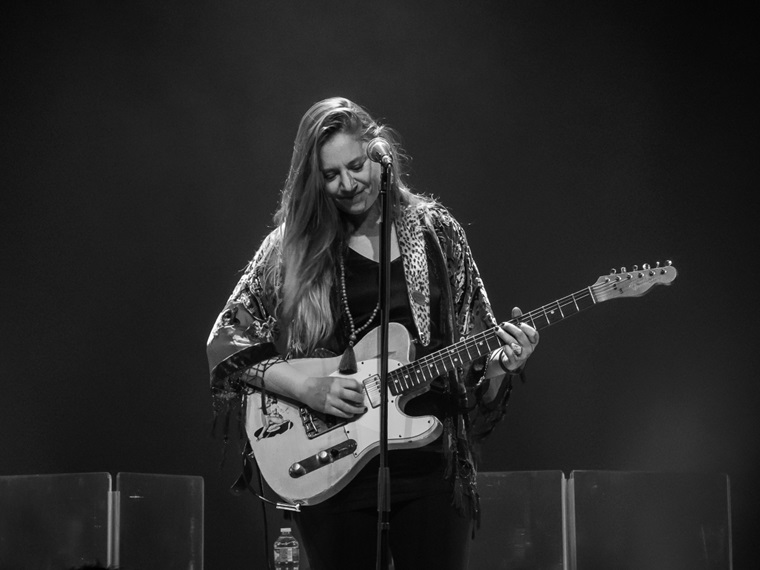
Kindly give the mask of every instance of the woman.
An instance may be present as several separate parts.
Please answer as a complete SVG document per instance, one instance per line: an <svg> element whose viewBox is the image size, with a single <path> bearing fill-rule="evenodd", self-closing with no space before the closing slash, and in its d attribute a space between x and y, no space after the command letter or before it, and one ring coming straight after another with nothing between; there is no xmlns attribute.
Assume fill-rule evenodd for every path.
<svg viewBox="0 0 760 570"><path fill-rule="evenodd" d="M392 212L390 321L404 325L418 358L497 325L462 228L436 200L412 193L403 183L402 158L394 132L373 120L365 110L345 98L332 98L314 104L303 117L295 141L290 170L275 217L276 227L265 239L227 303L210 336L208 347L213 392L218 404L233 401L257 388L302 402L314 410L349 420L367 412L361 383L346 376L310 377L289 364L287 359L344 353L349 363L353 345L379 324L378 277L381 166L367 157L367 142L379 136L390 143L393 173L389 197ZM389 541L396 570L411 568L467 568L468 543L478 512L473 445L489 433L504 413L513 375L519 374L538 341L538 333L529 325L503 324L497 334L504 346L435 380L428 392L411 400L404 411L411 415L435 414L443 424L443 435L420 449L390 451L391 500ZM343 490L320 504L306 507L294 517L313 569L373 568L376 556L377 500L377 459L361 470Z"/></svg>

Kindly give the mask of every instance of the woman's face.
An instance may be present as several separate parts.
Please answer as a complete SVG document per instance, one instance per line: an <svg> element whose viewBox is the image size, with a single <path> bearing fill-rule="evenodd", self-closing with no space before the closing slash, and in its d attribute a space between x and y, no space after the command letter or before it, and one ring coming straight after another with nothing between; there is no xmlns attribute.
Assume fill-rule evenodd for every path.
<svg viewBox="0 0 760 570"><path fill-rule="evenodd" d="M380 166L369 160L366 151L367 143L350 134L339 132L330 137L320 150L319 157L321 170L327 194L332 198L341 211L361 223L373 209L379 210L378 198L380 182Z"/></svg>

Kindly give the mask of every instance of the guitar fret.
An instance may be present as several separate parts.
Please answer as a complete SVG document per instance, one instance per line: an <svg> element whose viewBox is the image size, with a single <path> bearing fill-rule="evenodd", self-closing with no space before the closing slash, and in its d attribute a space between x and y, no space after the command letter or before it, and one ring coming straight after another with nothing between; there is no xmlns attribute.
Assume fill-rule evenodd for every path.
<svg viewBox="0 0 760 570"><path fill-rule="evenodd" d="M578 293L577 299L579 307L579 310L583 310L592 306L596 303L593 295L589 292L585 292L582 294Z"/></svg>
<svg viewBox="0 0 760 570"><path fill-rule="evenodd" d="M468 342L464 342L464 347L466 354L466 359L468 362L474 360L474 359L470 354L468 346L469 343Z"/></svg>
<svg viewBox="0 0 760 570"><path fill-rule="evenodd" d="M410 379L408 374L402 374L400 380L400 384L401 382L403 389L408 389L410 386L409 381L410 383Z"/></svg>
<svg viewBox="0 0 760 570"><path fill-rule="evenodd" d="M407 374L403 372L403 368L392 371L390 371L388 375L389 382L388 383L391 394L396 395L403 393L404 389L404 381Z"/></svg>
<svg viewBox="0 0 760 570"><path fill-rule="evenodd" d="M401 375L398 370L388 372L388 382L390 391L393 393L400 391L400 379ZM372 384L373 388L371 391L379 393L380 385L379 375ZM366 391L370 392L369 387Z"/></svg>
<svg viewBox="0 0 760 570"><path fill-rule="evenodd" d="M460 359L459 359L457 351L449 349L448 354L449 359L451 362L452 368L456 368L460 363Z"/></svg>
<svg viewBox="0 0 760 570"><path fill-rule="evenodd" d="M502 346L501 341L494 335L492 336L486 337L486 346L489 348L488 353Z"/></svg>
<svg viewBox="0 0 760 570"><path fill-rule="evenodd" d="M544 321L543 327L544 326L548 326L551 322L549 317L546 311L546 307L542 305L541 310L541 316L543 317Z"/></svg>
<svg viewBox="0 0 760 570"><path fill-rule="evenodd" d="M425 374L425 369L424 360L418 364L415 368L413 377L413 381L412 385L416 386L420 385L424 383L426 379Z"/></svg>
<svg viewBox="0 0 760 570"><path fill-rule="evenodd" d="M567 298L560 299L558 302L559 309L563 319L576 313L575 312L572 305Z"/></svg>

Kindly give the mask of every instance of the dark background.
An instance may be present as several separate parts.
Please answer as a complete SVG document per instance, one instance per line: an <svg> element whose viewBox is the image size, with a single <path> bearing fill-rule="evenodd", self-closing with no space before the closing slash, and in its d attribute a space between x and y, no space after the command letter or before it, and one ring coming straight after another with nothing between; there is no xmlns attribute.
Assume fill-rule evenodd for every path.
<svg viewBox="0 0 760 570"><path fill-rule="evenodd" d="M227 491L238 472L234 455L220 470L221 442L212 438L205 344L212 323L271 222L299 118L314 101L337 94L352 98L398 129L413 160L410 182L417 190L438 195L465 227L497 314L506 319L513 304L529 310L589 285L612 268L672 259L680 275L671 288L658 287L642 299L609 302L544 332L525 384L516 388L509 413L484 448L483 470L583 469L724 472L731 477L735 568L749 568L758 557L757 515L760 502L755 473L759 448L754 209L751 193L757 188L757 92L749 87L757 69L756 32L747 13L726 3L688 11L660 3L652 7L620 2L180 2L134 0L128 3L77 2L46 9L14 8L4 16L3 47L1 313L0 475L99 471L202 475L206 485L206 568L256 568L264 555L261 509L251 497L236 498Z"/></svg>

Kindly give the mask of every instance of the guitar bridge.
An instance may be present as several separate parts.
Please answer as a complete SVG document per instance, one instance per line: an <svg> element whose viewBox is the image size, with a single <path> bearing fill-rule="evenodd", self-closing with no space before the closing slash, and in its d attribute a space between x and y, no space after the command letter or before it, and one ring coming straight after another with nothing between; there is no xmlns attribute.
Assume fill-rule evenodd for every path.
<svg viewBox="0 0 760 570"><path fill-rule="evenodd" d="M307 407L300 407L299 413L306 435L308 439L313 439L323 434L345 425L346 421L331 415L319 413Z"/></svg>

